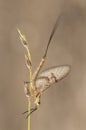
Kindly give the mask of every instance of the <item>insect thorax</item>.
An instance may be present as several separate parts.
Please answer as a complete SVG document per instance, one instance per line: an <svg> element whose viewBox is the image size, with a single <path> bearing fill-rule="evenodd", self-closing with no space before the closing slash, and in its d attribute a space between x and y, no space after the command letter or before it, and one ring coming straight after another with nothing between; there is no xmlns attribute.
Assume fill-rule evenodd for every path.
<svg viewBox="0 0 86 130"><path fill-rule="evenodd" d="M36 98L39 94L40 93L38 89L36 87L34 83L32 84L32 88L30 88L30 86L26 83L24 86L24 90L26 97L31 98L32 97Z"/></svg>

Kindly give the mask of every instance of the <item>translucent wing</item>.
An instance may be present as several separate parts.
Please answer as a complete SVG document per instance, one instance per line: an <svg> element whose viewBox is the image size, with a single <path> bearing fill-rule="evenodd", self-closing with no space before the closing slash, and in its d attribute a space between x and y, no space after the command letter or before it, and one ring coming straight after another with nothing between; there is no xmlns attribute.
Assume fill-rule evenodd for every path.
<svg viewBox="0 0 86 130"><path fill-rule="evenodd" d="M60 65L62 66L58 66L50 68L46 70L39 74L39 76L36 81L36 88L37 88L42 92L49 88L50 86L62 79L66 76L67 76L70 70L70 66L68 65Z"/></svg>

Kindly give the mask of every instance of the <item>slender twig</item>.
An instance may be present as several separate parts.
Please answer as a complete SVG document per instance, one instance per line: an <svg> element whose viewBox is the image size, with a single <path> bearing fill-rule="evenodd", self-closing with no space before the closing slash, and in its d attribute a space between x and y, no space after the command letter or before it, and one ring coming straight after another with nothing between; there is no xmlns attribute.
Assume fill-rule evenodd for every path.
<svg viewBox="0 0 86 130"><path fill-rule="evenodd" d="M27 61L26 61L29 67L30 77L30 87L29 85L30 89L31 92L32 87L32 62L30 50L28 44L28 43L25 37L21 32L19 29L17 29L19 34L19 36L24 47L26 48L27 52L27 59L28 57ZM28 105L28 111L27 109L28 113L28 114L32 112L30 112L30 107L31 105L29 100ZM30 130L30 116L29 114L28 121L28 130ZM29 62L28 63L28 61L29 61ZM29 63L31 64L28 64Z"/></svg>

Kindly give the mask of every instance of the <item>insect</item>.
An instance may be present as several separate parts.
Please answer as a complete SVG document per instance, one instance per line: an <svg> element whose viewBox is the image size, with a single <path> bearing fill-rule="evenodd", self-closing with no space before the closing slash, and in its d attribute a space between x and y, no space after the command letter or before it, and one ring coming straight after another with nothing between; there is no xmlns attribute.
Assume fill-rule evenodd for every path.
<svg viewBox="0 0 86 130"><path fill-rule="evenodd" d="M32 108L31 108L30 112L27 116L26 118L28 118L28 116L32 113L37 110L40 104L41 95L47 90L54 84L58 82L69 74L70 70L70 65L61 65L49 68L50 69L45 70L39 74L39 73L41 69L44 64L48 49L53 36L58 25L61 17L61 14L58 19L57 19L53 29L50 36L45 53L38 66L36 70L33 74L31 83L30 82L24 82L24 85L26 97L27 97L29 102L31 102L32 98L33 100L34 107ZM29 68L30 70L32 66L30 62L30 61L26 55L26 63ZM31 90L30 88L30 83L33 86ZM23 114L27 113L29 111L25 111Z"/></svg>

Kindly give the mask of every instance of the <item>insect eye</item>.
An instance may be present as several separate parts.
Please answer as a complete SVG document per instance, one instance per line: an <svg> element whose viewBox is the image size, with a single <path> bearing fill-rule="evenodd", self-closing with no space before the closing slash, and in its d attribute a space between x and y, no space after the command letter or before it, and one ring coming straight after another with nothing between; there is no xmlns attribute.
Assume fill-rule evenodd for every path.
<svg viewBox="0 0 86 130"><path fill-rule="evenodd" d="M40 105L41 104L39 100L38 104Z"/></svg>

